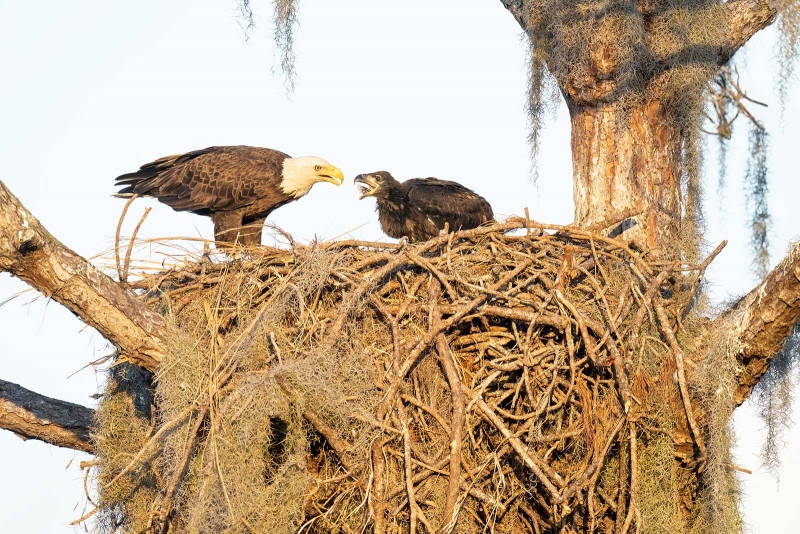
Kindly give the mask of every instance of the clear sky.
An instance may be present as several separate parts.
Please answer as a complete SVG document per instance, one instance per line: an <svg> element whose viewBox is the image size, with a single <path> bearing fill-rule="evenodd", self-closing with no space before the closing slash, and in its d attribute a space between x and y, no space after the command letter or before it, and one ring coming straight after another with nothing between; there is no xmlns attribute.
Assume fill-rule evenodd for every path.
<svg viewBox="0 0 800 534"><path fill-rule="evenodd" d="M302 242L346 236L382 240L371 199L360 202L351 178L360 173L386 169L401 179L428 175L457 180L487 197L499 218L529 210L534 219L558 224L572 221L568 114L562 105L542 136L539 184L530 183L524 107L526 85L525 46L519 26L497 0L301 0L296 93L287 99L280 78L272 75L271 1L253 1L260 23L247 42L238 24L235 0L45 1L0 3L0 178L58 239L87 258L108 253L124 201L112 198L113 178L158 157L213 145L244 144L277 148L294 156L317 155L342 168L346 176L345 186L317 185L308 196L277 211L270 219ZM107 343L57 304L27 293L0 307L0 377L47 395L89 406L105 378L85 365L111 351ZM6 532L70 532L69 523L87 510L78 463L86 456L36 442L24 442L7 431L0 431L0 522ZM782 123L778 118L772 33L768 30L748 44L743 82L753 97L773 104L761 112L772 133L769 201L774 224L770 237L774 264L799 234L797 156L800 145L800 97L791 102ZM746 406L734 418L740 442L736 463L757 473L743 476L745 518L754 533L796 532L800 519L800 432L796 427L788 434L780 485L759 467L758 454L763 437L752 409ZM730 243L709 272L712 293L717 300L742 295L756 284L750 272L742 179L747 138L743 129L731 148L728 187L722 196L717 192L714 142L709 143L706 203L711 245L727 238ZM133 204L125 232L129 233L145 206L154 206L139 235L152 238L171 236L213 237L209 220L176 212L150 199ZM26 288L25 284L0 273L0 302Z"/></svg>

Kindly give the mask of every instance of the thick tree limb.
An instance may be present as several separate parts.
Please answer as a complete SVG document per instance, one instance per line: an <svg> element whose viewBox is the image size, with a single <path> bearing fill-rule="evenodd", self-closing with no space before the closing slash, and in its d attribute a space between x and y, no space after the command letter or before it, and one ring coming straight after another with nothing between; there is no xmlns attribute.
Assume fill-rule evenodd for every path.
<svg viewBox="0 0 800 534"><path fill-rule="evenodd" d="M523 30L527 31L527 27L524 16L523 11L523 0L501 0L504 7L514 16L515 20L519 23Z"/></svg>
<svg viewBox="0 0 800 534"><path fill-rule="evenodd" d="M157 367L164 353L163 343L165 327L162 317L148 308L131 293L93 266L86 260L56 240L0 181L0 271L7 271L28 283L47 297L55 300L63 305L116 346L124 359L152 371Z"/></svg>
<svg viewBox="0 0 800 534"><path fill-rule="evenodd" d="M733 0L724 4L728 12L728 21L730 30L728 34L728 41L722 44L719 54L718 65L725 65L736 51L744 45L754 34L768 26L774 21L781 7L781 3L774 0ZM521 26L523 30L527 30L527 24L524 13L524 0L499 0ZM643 13L650 10L652 2L643 2L640 9Z"/></svg>
<svg viewBox="0 0 800 534"><path fill-rule="evenodd" d="M91 453L94 453L94 447L90 439L90 426L92 422L94 411L87 407L47 397L26 389L14 383L0 380L0 428L12 431L24 440L37 439L53 445Z"/></svg>
<svg viewBox="0 0 800 534"><path fill-rule="evenodd" d="M778 14L779 2L767 0L733 0L723 4L728 12L728 22L729 26L728 41L723 46L719 53L718 62L720 66L725 65L737 50L743 46L754 34L772 24Z"/></svg>
<svg viewBox="0 0 800 534"><path fill-rule="evenodd" d="M763 282L742 299L730 310L717 319L714 326L731 325L733 331L731 335L738 349L737 358L743 369L738 379L739 385L734 396L738 406L750 396L753 388L769 367L771 359L783 346L793 327L800 317L800 243L794 245L785 259L767 276Z"/></svg>

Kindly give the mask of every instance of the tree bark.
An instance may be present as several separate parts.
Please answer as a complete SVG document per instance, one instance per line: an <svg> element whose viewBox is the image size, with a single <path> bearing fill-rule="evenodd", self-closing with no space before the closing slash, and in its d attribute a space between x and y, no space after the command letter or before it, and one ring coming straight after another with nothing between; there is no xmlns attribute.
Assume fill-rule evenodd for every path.
<svg viewBox="0 0 800 534"><path fill-rule="evenodd" d="M642 0L635 3L636 10L623 9L620 5L604 5L597 10L609 9L608 18L614 13L637 19L632 25L645 36L637 53L625 53L625 44L615 49L616 30L614 24L596 26L602 37L583 57L570 57L572 64L564 69L561 49L576 38L571 22L591 18L590 10L566 7L551 11L543 10L541 0L501 0L503 5L526 32L537 53L533 56L544 62L557 82L569 108L572 122L572 137L575 225L594 226L626 212L637 212L636 228L624 235L653 252L673 247L681 236L681 219L683 212L692 210L681 203L681 178L685 171L682 160L687 124L677 115L685 112L683 99L669 103L663 89L677 69L702 65L710 72L723 65L757 32L773 22L778 12L780 2L764 0L735 0L717 5L679 6L657 0ZM688 16L697 19L686 26L709 24L709 16L717 17L726 31L710 32L704 36L676 37L673 43L665 45L664 36L674 34L674 17L668 16L670 10L680 11L679 17ZM698 94L703 91L702 82L694 89ZM678 79L688 75L677 70ZM590 42L592 37L580 36Z"/></svg>
<svg viewBox="0 0 800 534"><path fill-rule="evenodd" d="M7 271L28 283L47 297L59 302L116 346L122 358L152 371L156 369L164 354L165 324L162 317L148 308L132 293L93 266L86 260L56 240L0 181L0 271Z"/></svg>
<svg viewBox="0 0 800 534"><path fill-rule="evenodd" d="M640 238L640 245L651 251L675 243L679 236L681 216L681 132L670 118L659 100L652 100L632 110L621 111L617 106L588 106L571 104L573 169L573 190L575 206L575 222L578 226L589 227L617 218L622 213L637 213L638 229L632 234Z"/></svg>
<svg viewBox="0 0 800 534"><path fill-rule="evenodd" d="M12 431L24 440L35 439L54 445L90 453L94 453L94 447L90 438L90 429L93 419L94 411L87 407L43 396L11 382L0 380L0 427Z"/></svg>
<svg viewBox="0 0 800 534"><path fill-rule="evenodd" d="M780 1L771 0L733 0L725 3L729 28L728 40L721 48L719 55L718 64L721 66L727 63L737 50L743 46L752 36L772 23L778 15Z"/></svg>
<svg viewBox="0 0 800 534"><path fill-rule="evenodd" d="M763 282L742 299L730 310L716 320L714 327L733 327L731 338L734 346L738 348L737 358L742 367L735 395L735 400L738 406L749 397L754 387L768 369L772 357L781 350L787 338L800 317L800 242L791 249L785 259L765 278Z"/></svg>

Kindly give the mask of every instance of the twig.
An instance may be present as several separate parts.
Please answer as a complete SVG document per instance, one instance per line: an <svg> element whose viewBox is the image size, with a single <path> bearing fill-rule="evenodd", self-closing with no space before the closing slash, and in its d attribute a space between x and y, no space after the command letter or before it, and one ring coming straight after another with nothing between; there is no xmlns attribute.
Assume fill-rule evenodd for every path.
<svg viewBox="0 0 800 534"><path fill-rule="evenodd" d="M561 496L558 490L528 453L527 448L520 440L513 435L503 422L485 402L482 398L477 398L475 403L480 410L493 425L497 428L523 460L525 464L542 483L554 499L556 501L561 501ZM536 452L530 451L534 454Z"/></svg>
<svg viewBox="0 0 800 534"><path fill-rule="evenodd" d="M564 502L583 487L589 478L601 467L607 458L608 452L611 446L625 423L625 417L620 417L609 435L607 440L603 449L596 457L590 466L565 489L562 495L554 501L559 504Z"/></svg>
<svg viewBox="0 0 800 534"><path fill-rule="evenodd" d="M411 439L408 427L408 418L402 405L398 403L397 410L403 441L403 450L405 461L405 479L408 502L409 502L409 511L410 517L409 534L416 534L416 526L419 509L415 496L413 480L413 472L411 454Z"/></svg>
<svg viewBox="0 0 800 534"><path fill-rule="evenodd" d="M754 474L753 473L753 471L736 465L734 464L728 463L727 466L728 468L750 475Z"/></svg>
<svg viewBox="0 0 800 534"><path fill-rule="evenodd" d="M131 204L138 196L135 192L127 201L119 218L116 230L115 239L115 245L114 249L115 253L116 266L119 280L123 282L123 271L119 252L121 235L121 228L127 212Z"/></svg>
<svg viewBox="0 0 800 534"><path fill-rule="evenodd" d="M127 283L128 272L130 265L130 260L136 237L140 229L151 210L151 207L147 207L134 230L132 234L126 251L125 260L122 275L119 282Z"/></svg>
<svg viewBox="0 0 800 534"><path fill-rule="evenodd" d="M165 434L180 423L194 411L200 407L194 405L190 405L168 422L162 425L160 429L146 442L130 462L110 481L103 486L103 489L108 489L114 484L132 468L136 465L143 455Z"/></svg>
<svg viewBox="0 0 800 534"><path fill-rule="evenodd" d="M621 534L627 533L629 529L634 516L634 513L638 508L637 502L638 498L638 466L637 443L634 425L630 425L629 430L630 462L630 484L628 509L626 517L621 530Z"/></svg>
<svg viewBox="0 0 800 534"><path fill-rule="evenodd" d="M169 523L167 519L172 508L172 501L178 486L180 482L187 470L191 453L195 446L195 442L198 433L205 419L208 409L198 412L195 423L188 433L185 439L184 452L179 462L175 467L175 471L167 486L164 496L159 506L154 509L153 512L158 512L162 522L162 526L161 530L163 534L167 533L169 529ZM151 512L150 518L152 522L154 516ZM152 527L149 523L148 529Z"/></svg>
<svg viewBox="0 0 800 534"><path fill-rule="evenodd" d="M385 534L387 529L386 518L386 513L387 503L385 498L386 480L385 482L386 468L383 452L383 445L379 437L373 441L371 448L372 472L371 490L369 493L369 502L373 517L373 530L374 534Z"/></svg>
<svg viewBox="0 0 800 534"><path fill-rule="evenodd" d="M81 517L69 523L70 526L76 526L81 523L82 523L94 515L101 510L101 506L95 506L91 511L85 514Z"/></svg>
<svg viewBox="0 0 800 534"><path fill-rule="evenodd" d="M461 467L462 457L461 453L463 438L464 425L466 417L465 411L466 397L461 379L456 369L456 363L443 334L438 334L436 342L439 359L451 389L452 409L452 414L450 450L450 463L448 489L442 523L439 532L451 533L455 527L458 514L457 506L459 491L461 483Z"/></svg>
<svg viewBox="0 0 800 534"><path fill-rule="evenodd" d="M679 388L688 423L694 440L700 452L700 461L701 465L705 463L707 455L705 446L692 410L685 374L683 352L675 335L671 327L667 314L660 298L655 300L654 305L659 322L661 330L674 354Z"/></svg>

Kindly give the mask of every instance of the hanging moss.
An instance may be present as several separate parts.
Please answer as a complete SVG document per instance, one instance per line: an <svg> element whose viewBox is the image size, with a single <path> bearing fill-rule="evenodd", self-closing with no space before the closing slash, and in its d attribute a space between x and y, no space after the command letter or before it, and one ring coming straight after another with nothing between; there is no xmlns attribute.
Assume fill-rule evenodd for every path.
<svg viewBox="0 0 800 534"><path fill-rule="evenodd" d="M779 2L781 11L777 21L778 37L777 44L778 48L777 55L779 59L779 71L777 79L777 86L782 117L784 114L791 86L794 81L796 64L800 55L800 3L790 0Z"/></svg>
<svg viewBox="0 0 800 534"><path fill-rule="evenodd" d="M768 135L766 131L753 124L750 129L749 144L749 154L745 176L745 187L751 234L750 243L753 256L753 271L759 279L763 279L769 271L769 232L771 225L771 218L768 206L768 154Z"/></svg>
<svg viewBox="0 0 800 534"><path fill-rule="evenodd" d="M297 15L299 0L273 0L274 41L280 58L277 65L277 69L282 76L287 93L293 93L296 79L296 56L294 52L294 35L299 23ZM251 0L237 0L240 14L240 24L245 34L245 39L249 40L250 34L256 27L256 17Z"/></svg>
<svg viewBox="0 0 800 534"><path fill-rule="evenodd" d="M298 0L273 0L274 8L274 21L275 27L274 36L274 40L280 55L279 69L284 79L284 84L288 93L293 93L296 79L296 73L295 66L296 56L294 50L294 33L298 25Z"/></svg>
<svg viewBox="0 0 800 534"><path fill-rule="evenodd" d="M794 399L794 392L800 380L797 363L800 359L800 327L796 327L787 340L782 350L771 360L769 369L760 380L753 391L752 399L764 424L766 432L766 437L761 453L762 464L778 480L780 472L780 454L784 449L783 436L793 423L792 418L792 403Z"/></svg>

